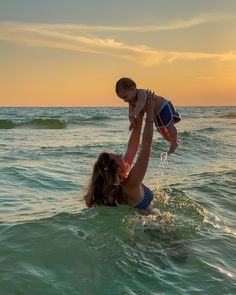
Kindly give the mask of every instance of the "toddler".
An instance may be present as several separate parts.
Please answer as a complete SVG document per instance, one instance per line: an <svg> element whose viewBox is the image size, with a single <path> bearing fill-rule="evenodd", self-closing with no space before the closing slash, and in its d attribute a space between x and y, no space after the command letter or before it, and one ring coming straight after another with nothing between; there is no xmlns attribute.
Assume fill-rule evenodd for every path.
<svg viewBox="0 0 236 295"><path fill-rule="evenodd" d="M172 103L163 97L155 95L154 117L154 121L157 129L160 133L166 140L170 142L170 146L168 150L167 154L172 154L178 146L178 137L177 130L174 124L180 121L181 117L172 104ZM136 123L136 117L141 111L145 111L145 107L147 95L147 90L143 89L138 89L135 82L129 78L122 78L117 81L116 86L116 94L122 99L129 104L129 115L130 125L129 130L132 130Z"/></svg>

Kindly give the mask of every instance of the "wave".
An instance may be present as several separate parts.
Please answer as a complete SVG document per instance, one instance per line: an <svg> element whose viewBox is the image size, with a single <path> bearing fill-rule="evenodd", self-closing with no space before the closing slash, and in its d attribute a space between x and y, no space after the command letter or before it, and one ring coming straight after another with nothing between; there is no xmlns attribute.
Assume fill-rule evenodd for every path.
<svg viewBox="0 0 236 295"><path fill-rule="evenodd" d="M236 112L230 112L226 114L222 116L221 117L221 118L234 119L236 119Z"/></svg>
<svg viewBox="0 0 236 295"><path fill-rule="evenodd" d="M221 131L224 131L225 129L226 128L212 127L207 127L203 128L194 130L194 132L199 133L205 133L203 132L208 133L213 133Z"/></svg>
<svg viewBox="0 0 236 295"><path fill-rule="evenodd" d="M111 116L103 115L93 115L91 116L85 117L71 118L70 121L72 123L80 123L82 121L86 122L89 121L100 121L111 120ZM121 118L117 118L115 119L119 119Z"/></svg>
<svg viewBox="0 0 236 295"><path fill-rule="evenodd" d="M27 121L18 122L8 119L1 119L0 122L0 129L4 129L23 128L27 128L46 129L63 129L67 127L67 120L63 120L46 118L37 118L39 119L34 119Z"/></svg>
<svg viewBox="0 0 236 295"><path fill-rule="evenodd" d="M188 137L192 135L192 132L188 131L183 131L178 133L179 135L179 137L180 135L182 139L183 137L185 137L183 138Z"/></svg>
<svg viewBox="0 0 236 295"><path fill-rule="evenodd" d="M199 136L204 134L207 135L213 133L221 132L226 130L226 128L218 127L204 127L202 128L189 131L185 131L179 132L179 136L182 138L193 137Z"/></svg>
<svg viewBox="0 0 236 295"><path fill-rule="evenodd" d="M54 154L63 155L83 155L90 154L90 151L93 152L99 153L99 151L106 150L113 150L113 149L119 152L122 152L126 145L122 143L116 143L104 142L102 143L97 143L95 146L93 143L89 144L83 144L69 147L65 146L60 146L56 147L52 146L41 146L40 150L43 154L44 155L49 154L47 155L51 154L56 155Z"/></svg>
<svg viewBox="0 0 236 295"><path fill-rule="evenodd" d="M69 126L67 125L88 125L92 124L93 125L98 123L99 121L99 126L104 123L111 120L111 117L106 115L92 115L90 116L82 116L74 117L66 119L42 118L37 118L28 120L20 121L9 119L0 119L0 129L26 128L47 129L63 129L67 127ZM124 119L125 118L119 117L114 117L113 116L112 121L115 121Z"/></svg>
<svg viewBox="0 0 236 295"><path fill-rule="evenodd" d="M225 129L226 128L212 127L205 127L203 128L197 129L189 131L183 131L178 133L181 138L194 137L201 135L204 133L208 134L209 133L215 133L220 131L224 131Z"/></svg>

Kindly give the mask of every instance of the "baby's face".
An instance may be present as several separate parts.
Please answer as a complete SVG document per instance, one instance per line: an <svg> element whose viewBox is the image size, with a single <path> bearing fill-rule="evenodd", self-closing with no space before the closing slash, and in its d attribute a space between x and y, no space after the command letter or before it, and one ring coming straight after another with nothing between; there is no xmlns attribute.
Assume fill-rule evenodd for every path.
<svg viewBox="0 0 236 295"><path fill-rule="evenodd" d="M132 102L134 101L136 97L137 89L133 87L129 88L131 89L125 89L121 88L118 93L118 97L119 97L125 101L123 102Z"/></svg>

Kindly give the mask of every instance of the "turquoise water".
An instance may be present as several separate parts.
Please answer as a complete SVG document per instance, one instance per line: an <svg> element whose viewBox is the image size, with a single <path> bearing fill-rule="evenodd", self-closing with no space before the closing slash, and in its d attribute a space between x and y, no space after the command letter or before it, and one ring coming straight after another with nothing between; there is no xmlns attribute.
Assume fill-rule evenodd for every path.
<svg viewBox="0 0 236 295"><path fill-rule="evenodd" d="M154 190L158 209L149 215L128 207L86 209L83 200L83 194L91 173L93 164L100 151L107 149L122 153L125 149L129 135L128 129L127 109L123 108L0 108L0 294L6 295L69 294L209 294L235 294L236 287L235 238L236 240L235 197L236 155L235 151L236 135L236 107L187 107L178 109L184 119L178 125L181 145L174 155L166 159L163 153L167 150L168 144L155 132L150 163L144 182Z"/></svg>

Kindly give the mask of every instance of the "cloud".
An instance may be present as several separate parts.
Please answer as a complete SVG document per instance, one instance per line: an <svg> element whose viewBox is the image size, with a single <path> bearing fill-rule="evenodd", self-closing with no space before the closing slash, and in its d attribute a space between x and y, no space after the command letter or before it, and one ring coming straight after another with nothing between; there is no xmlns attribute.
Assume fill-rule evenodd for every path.
<svg viewBox="0 0 236 295"><path fill-rule="evenodd" d="M206 14L198 15L188 19L172 21L166 24L160 25L136 26L120 26L98 25L74 24L38 24L38 27L45 30L67 31L74 32L134 32L141 33L148 32L169 31L183 29L185 29L204 24L217 21L235 19L235 15L227 13L213 13L211 14Z"/></svg>
<svg viewBox="0 0 236 295"><path fill-rule="evenodd" d="M191 52L167 51L158 50L142 44L136 45L131 45L119 42L111 38L99 38L95 36L88 35L84 32L75 31L71 29L72 25L62 24L46 24L28 23L0 22L0 40L34 47L42 47L60 49L96 54L102 54L134 62L146 66L156 65L162 63L172 63L176 61L190 60L194 61L199 60L229 61L236 60L236 52L233 51L221 53ZM78 28L78 25L74 25Z"/></svg>
<svg viewBox="0 0 236 295"><path fill-rule="evenodd" d="M199 76L201 77L196 77L197 80L201 80L205 81L204 80L208 81L213 80L211 81L218 80L223 80L228 81L235 82L236 80L234 77L230 76L222 76L224 77L220 76Z"/></svg>

